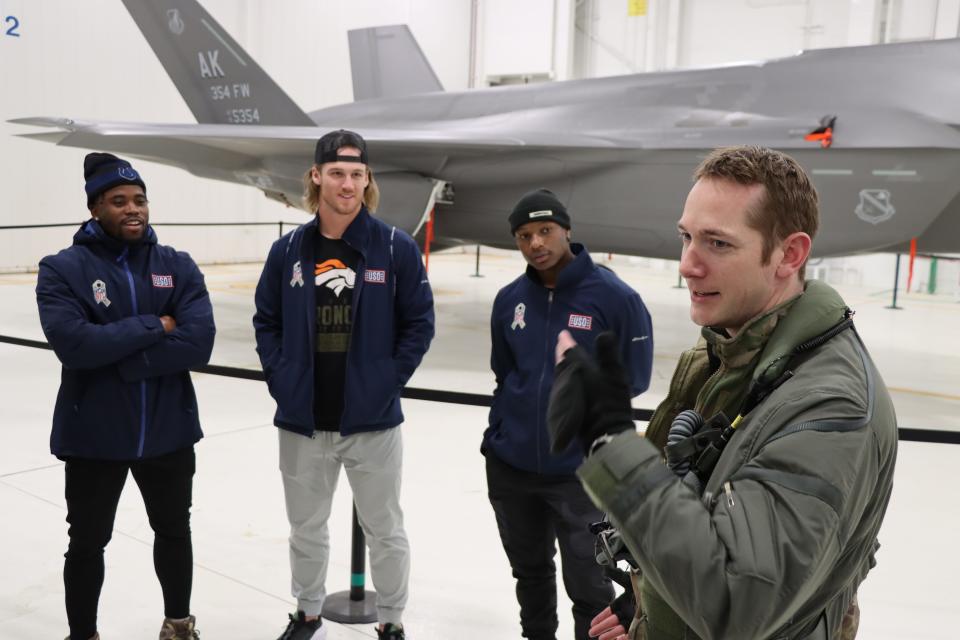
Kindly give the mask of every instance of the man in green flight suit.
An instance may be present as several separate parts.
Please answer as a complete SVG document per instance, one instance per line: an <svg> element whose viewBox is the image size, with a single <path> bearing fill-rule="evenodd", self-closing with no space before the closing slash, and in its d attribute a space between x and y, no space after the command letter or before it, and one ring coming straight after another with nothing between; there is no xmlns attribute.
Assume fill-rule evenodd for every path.
<svg viewBox="0 0 960 640"><path fill-rule="evenodd" d="M626 384L609 336L598 336L595 360L561 336L549 418L555 449L578 439L588 457L577 473L590 496L617 527L638 568L640 601L631 629L608 611L597 618L591 631L602 638L830 640L855 637L858 618L856 590L876 561L877 535L890 498L897 446L896 418L890 396L851 321L852 314L836 291L819 281L804 281L804 268L818 224L818 197L804 170L789 156L758 146L714 150L698 168L678 226L682 247L680 270L689 287L692 320L703 328L700 342L681 356L667 396L655 412L643 439L635 434Z"/></svg>

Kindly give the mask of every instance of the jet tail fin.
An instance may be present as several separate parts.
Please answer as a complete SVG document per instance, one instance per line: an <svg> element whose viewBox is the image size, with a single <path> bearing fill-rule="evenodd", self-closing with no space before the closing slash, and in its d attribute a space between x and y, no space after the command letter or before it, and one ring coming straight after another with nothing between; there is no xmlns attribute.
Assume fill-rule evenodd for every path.
<svg viewBox="0 0 960 640"><path fill-rule="evenodd" d="M441 83L407 25L388 26L350 30L348 34L354 94L355 101L375 98L396 97L444 90Z"/></svg>
<svg viewBox="0 0 960 640"><path fill-rule="evenodd" d="M199 123L310 126L315 124L214 19L194 0L123 0L124 4Z"/></svg>

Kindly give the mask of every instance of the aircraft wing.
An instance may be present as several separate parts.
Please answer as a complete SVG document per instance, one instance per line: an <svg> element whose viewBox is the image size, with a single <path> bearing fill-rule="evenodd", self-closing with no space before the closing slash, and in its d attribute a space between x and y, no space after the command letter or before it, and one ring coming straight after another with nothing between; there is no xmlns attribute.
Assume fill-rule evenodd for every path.
<svg viewBox="0 0 960 640"><path fill-rule="evenodd" d="M299 176L309 167L317 139L331 128L324 127L212 124L165 124L71 120L63 118L32 117L10 120L11 123L57 129L49 132L17 134L21 137L72 147L102 150L178 167L198 176L280 189L290 194L300 193ZM572 133L559 139L545 135L534 135L523 138L497 135L480 129L463 130L409 129L398 130L357 127L371 151L372 165L378 180L387 173L417 171L427 178L443 178L443 164L455 159L511 153L587 153L591 150L625 146L611 138ZM424 168L435 165L436 172Z"/></svg>
<svg viewBox="0 0 960 640"><path fill-rule="evenodd" d="M33 117L10 120L16 124L51 128L56 130L17 136L65 146L101 150L181 168L196 176L254 186L271 198L298 208L302 191L301 175L309 166L317 139L330 127L211 124L157 124L74 120L62 118ZM543 151L545 142L535 146L516 138L488 136L478 131L471 135L451 131L359 129L377 162L371 164L382 190L380 216L413 235L418 230L436 195L438 176L452 157L485 157L522 149ZM581 145L597 144L583 137Z"/></svg>
<svg viewBox="0 0 960 640"><path fill-rule="evenodd" d="M617 251L669 256L669 239L653 228L672 229L677 207L689 186L689 175L699 158L711 148L750 139L790 151L808 168L817 184L825 210L845 210L853 214L869 204L869 192L859 197L856 190L875 187L879 175L897 181L896 188L885 187L897 205L906 198L925 204L877 226L878 214L869 220L870 240L850 224L834 229L832 219L825 216L822 249L827 254L890 246L924 233L941 213L949 213L940 226L956 218L949 204L957 192L952 179L957 162L949 150L958 134L940 123L908 114L860 111L860 118L841 120L841 133L831 150L802 140L814 118L749 118L747 114L726 117L727 126L717 126L718 113L671 128L600 129L551 135L515 124L505 132L480 118L480 122L381 128L343 123L366 138L382 195L380 217L414 234L434 201L438 179L451 183L456 192L456 207L444 207L441 233L451 241L503 244L502 235L490 230L489 218L501 215L532 184L549 185L575 205L582 196L594 214L589 223L598 231L591 244ZM49 132L22 135L64 146L99 149L182 168L196 176L254 186L272 198L290 206L300 206L301 178L312 157L315 140L333 126L299 126L208 124L156 124L79 121L49 118L25 118L11 122L56 129ZM634 210L639 202L661 202L655 213L664 220L655 226L651 208L638 239L637 220L625 224L622 212ZM873 179L850 185L850 177L872 169ZM939 232L924 245L941 250L945 236ZM863 151L873 147L871 167L863 167ZM587 189L573 186L586 178L598 186ZM590 195L598 190L608 199L597 201Z"/></svg>
<svg viewBox="0 0 960 640"><path fill-rule="evenodd" d="M78 139L95 139L105 142L109 139L136 139L139 143L149 139L174 139L242 154L258 155L264 153L263 144L270 144L267 153L306 152L300 159L309 162L317 137L331 130L330 126L290 126L214 124L172 124L73 120L68 118L29 117L8 120L14 124L55 128L61 131L39 134L17 134L21 137L53 142L62 146L90 146L77 144ZM561 136L544 132L532 132L522 137L498 135L482 127L438 129L416 128L390 129L362 127L353 127L363 135L366 142L388 151L392 149L432 149L450 151L459 149L514 150L524 147L551 148L646 147L639 138L634 141L624 140L622 131L612 130L607 133L588 133L566 132ZM162 157L151 158L136 156L163 162Z"/></svg>

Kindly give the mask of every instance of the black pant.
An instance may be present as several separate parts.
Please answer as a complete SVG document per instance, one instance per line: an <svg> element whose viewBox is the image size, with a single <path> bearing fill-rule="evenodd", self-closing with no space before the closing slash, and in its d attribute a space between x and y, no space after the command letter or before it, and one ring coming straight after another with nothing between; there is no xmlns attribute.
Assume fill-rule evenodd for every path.
<svg viewBox="0 0 960 640"><path fill-rule="evenodd" d="M116 511L128 470L132 473L143 497L150 525L155 535L153 551L155 569L163 592L165 616L173 618L188 617L192 583L193 556L189 522L195 459L193 446L163 456L135 461L111 461L67 458L65 468L65 491L70 538L64 566L65 600L71 640L88 640L96 631L98 601L104 578L104 549L111 538Z"/></svg>
<svg viewBox="0 0 960 640"><path fill-rule="evenodd" d="M588 525L601 519L602 514L591 502L576 477L543 475L516 469L486 452L488 495L496 517L502 543L515 577L523 637L533 640L554 640L558 626L555 555L556 551L555 541L559 542L565 589L571 601L576 640L586 640L591 619L612 601L614 593L611 583L595 560L594 537L588 530Z"/></svg>

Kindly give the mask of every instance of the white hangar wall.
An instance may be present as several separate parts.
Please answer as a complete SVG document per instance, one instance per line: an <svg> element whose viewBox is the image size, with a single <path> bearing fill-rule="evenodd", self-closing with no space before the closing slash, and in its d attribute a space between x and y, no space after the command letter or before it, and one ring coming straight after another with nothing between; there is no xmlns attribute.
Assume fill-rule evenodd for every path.
<svg viewBox="0 0 960 640"><path fill-rule="evenodd" d="M576 35L575 57L576 77L590 77L681 68L703 67L789 56L805 49L850 46L925 39L957 37L960 24L960 0L724 0L720 2L713 0L585 0L576 3L574 27ZM630 5L639 6L643 11L630 15Z"/></svg>

